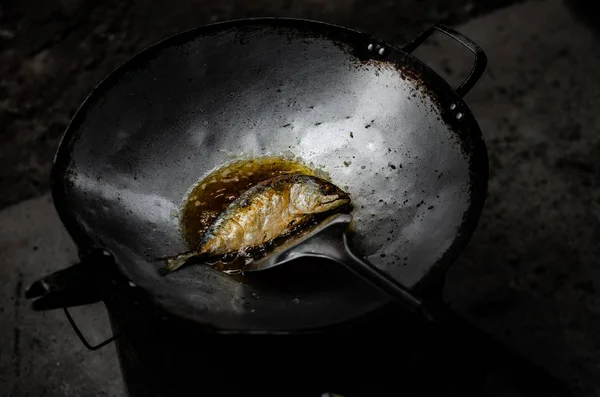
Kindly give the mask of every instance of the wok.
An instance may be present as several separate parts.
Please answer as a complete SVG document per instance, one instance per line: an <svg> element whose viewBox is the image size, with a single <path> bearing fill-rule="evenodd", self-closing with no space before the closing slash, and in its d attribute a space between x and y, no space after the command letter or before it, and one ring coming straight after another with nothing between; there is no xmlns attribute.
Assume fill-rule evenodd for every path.
<svg viewBox="0 0 600 397"><path fill-rule="evenodd" d="M233 21L206 26L171 37L136 55L101 82L84 102L67 129L56 156L52 174L52 194L58 214L80 248L99 248L111 254L122 273L164 310L192 321L231 331L284 331L312 329L357 319L389 303L389 298L355 277L321 277L323 265L304 267L304 276L291 283L240 282L207 266L189 266L165 277L159 275L160 258L188 251L179 226L182 201L192 184L215 169L240 158L291 154L327 172L333 181L350 193L354 204L351 243L356 252L398 280L417 297L424 295L428 285L439 279L467 243L476 226L486 195L488 168L486 148L477 122L462 98L482 74L487 59L479 47L460 34L441 25L429 29L403 49L346 28L304 20L266 18ZM451 36L476 55L472 72L457 90L410 53L436 30Z"/></svg>

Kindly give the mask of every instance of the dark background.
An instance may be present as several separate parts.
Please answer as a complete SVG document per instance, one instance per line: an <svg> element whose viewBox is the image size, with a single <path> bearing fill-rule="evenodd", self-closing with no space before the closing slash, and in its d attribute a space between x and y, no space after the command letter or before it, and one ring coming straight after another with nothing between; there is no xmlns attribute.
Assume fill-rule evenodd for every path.
<svg viewBox="0 0 600 397"><path fill-rule="evenodd" d="M466 100L473 109L482 128L490 155L490 192L477 234L450 273L447 298L464 314L486 330L568 381L585 396L600 395L600 279L600 123L596 121L600 102L600 35L594 36L600 9L597 1L565 0L565 10L549 12L557 20L532 21L546 29L528 36L527 42L503 41L513 29L527 31L528 19L483 20L465 30L465 34L484 31L488 34L479 36L491 56L487 74ZM286 16L315 19L357 29L401 45L437 21L456 26L518 3L529 3L529 19L555 5L559 0L493 0L487 1L451 0L311 0L303 1L231 0L127 1L103 0L0 0L0 196L0 209L46 193L53 156L66 125L83 100L100 80L132 55L154 43L180 31L213 22L253 16ZM14 354L0 345L0 370L15 366L15 390L27 390L29 384L18 364L35 374L39 367L18 352L19 339L14 339ZM26 310L20 300L29 277L19 273L18 282L4 285L12 302L0 302L0 326L15 305L15 313ZM79 377L81 385L90 380L76 367L67 372L55 371L57 378ZM16 242L37 252L43 242L23 239ZM60 380L38 379L41 388ZM95 360L78 352L78 360L83 363ZM27 328L19 314L13 319L18 326ZM445 72L453 71L455 64L443 62ZM0 252L10 251L0 237ZM28 343L25 331L21 337L21 349ZM11 230L3 231L0 224L0 236L10 235ZM15 391L15 397L27 394ZM575 16L559 16L563 12Z"/></svg>

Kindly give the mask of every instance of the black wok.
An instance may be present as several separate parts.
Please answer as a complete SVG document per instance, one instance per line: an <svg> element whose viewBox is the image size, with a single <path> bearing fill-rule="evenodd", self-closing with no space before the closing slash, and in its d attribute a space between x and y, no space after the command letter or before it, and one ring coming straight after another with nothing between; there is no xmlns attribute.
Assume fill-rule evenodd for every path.
<svg viewBox="0 0 600 397"><path fill-rule="evenodd" d="M152 392L167 371L181 388L181 370L190 370L189 380L196 382L198 356L207 357L207 333L318 333L326 337L356 320L375 319L391 299L333 262L302 262L256 274L243 283L208 266L190 266L164 277L157 272L165 264L159 259L189 250L178 227L182 203L192 184L215 169L239 158L291 154L322 169L352 196L354 225L350 243L355 252L400 282L413 297L434 309L436 340L446 341L452 357L468 352L474 366L480 361L505 367L538 395L560 388L544 372L491 340L440 304L444 272L465 246L476 226L485 199L488 173L487 152L478 125L462 98L482 74L487 59L479 47L460 34L443 26L432 27L402 49L353 30L311 21L286 19L248 19L217 24L178 34L136 55L101 82L85 101L69 125L56 156L52 174L52 193L57 212L80 249L81 263L51 275L33 284L26 294L37 310L64 307L71 323L88 348L95 349L105 345L90 346L78 330L65 307L104 300L119 341L126 378L135 375ZM449 35L475 54L473 70L456 90L410 53L437 30ZM281 371L302 363L296 359L312 352L290 343L273 351L284 350L289 359ZM254 340L243 345L246 353L255 345L255 357L264 357L266 350ZM344 341L326 343L348 353ZM133 350L145 356L144 361L132 356ZM172 395L173 384L167 384L165 395ZM328 377L328 369L313 372ZM360 368L349 362L345 370ZM275 359L267 354L265 365Z"/></svg>
<svg viewBox="0 0 600 397"><path fill-rule="evenodd" d="M293 330L320 327L355 319L383 306L389 299L362 281L351 278L333 278L291 287L240 282L207 266L191 266L165 277L159 275L160 258L189 250L180 232L179 215L186 192L197 180L216 168L239 158L291 154L328 172L332 180L350 193L354 206L354 237L352 243L357 252L399 280L418 297L431 279L437 279L459 254L473 232L484 203L488 172L486 149L478 125L462 98L482 74L487 59L480 48L458 33L444 27L433 27L403 49L381 42L365 34L335 26L309 21L285 19L250 19L217 24L185 32L161 42L133 57L98 85L79 110L67 130L59 148L52 174L52 193L58 213L79 247L97 247L109 251L125 276L152 296L154 301L169 312L225 330ZM450 35L475 53L475 66L466 81L456 90L410 53L436 29ZM312 280L320 278L313 268Z"/></svg>

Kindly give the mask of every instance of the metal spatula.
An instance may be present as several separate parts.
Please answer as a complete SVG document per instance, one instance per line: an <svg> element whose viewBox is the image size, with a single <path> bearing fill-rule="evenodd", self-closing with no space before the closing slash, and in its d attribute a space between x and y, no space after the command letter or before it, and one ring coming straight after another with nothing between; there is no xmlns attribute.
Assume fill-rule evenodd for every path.
<svg viewBox="0 0 600 397"><path fill-rule="evenodd" d="M314 226L304 231L298 236L287 241L273 250L269 255L248 264L243 268L244 273L266 270L289 262L298 258L315 257L330 259L345 266L361 277L386 293L398 302L412 311L422 313L423 309L421 301L415 297L399 282L372 264L361 258L354 253L348 244L347 229L349 224L352 220L352 214L335 214Z"/></svg>
<svg viewBox="0 0 600 397"><path fill-rule="evenodd" d="M428 309L425 309L423 302L415 297L398 281L354 253L348 244L347 229L353 217L348 214L336 214L280 245L270 254L245 266L243 272L253 272L266 270L289 262L298 258L313 257L326 258L342 264L373 285L386 293L401 305L423 316L440 332L436 334L440 340L444 340L455 349L455 354L460 354L466 357L476 357L481 363L501 370L535 396L571 396L565 384L554 378L542 368L498 342L443 305L435 304L433 312L428 301Z"/></svg>

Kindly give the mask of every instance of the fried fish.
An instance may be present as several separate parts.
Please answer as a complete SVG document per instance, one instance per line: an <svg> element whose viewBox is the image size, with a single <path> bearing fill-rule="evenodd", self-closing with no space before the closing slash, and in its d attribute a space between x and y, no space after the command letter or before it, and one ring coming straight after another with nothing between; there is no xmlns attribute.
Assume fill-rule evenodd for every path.
<svg viewBox="0 0 600 397"><path fill-rule="evenodd" d="M299 174L288 174L264 181L252 187L228 205L205 232L196 251L169 259L162 273L167 273L175 270L183 265L192 257L211 258L239 252L246 249L260 247L275 239L300 228L316 214L332 211L351 202L348 194L333 184L315 176Z"/></svg>

